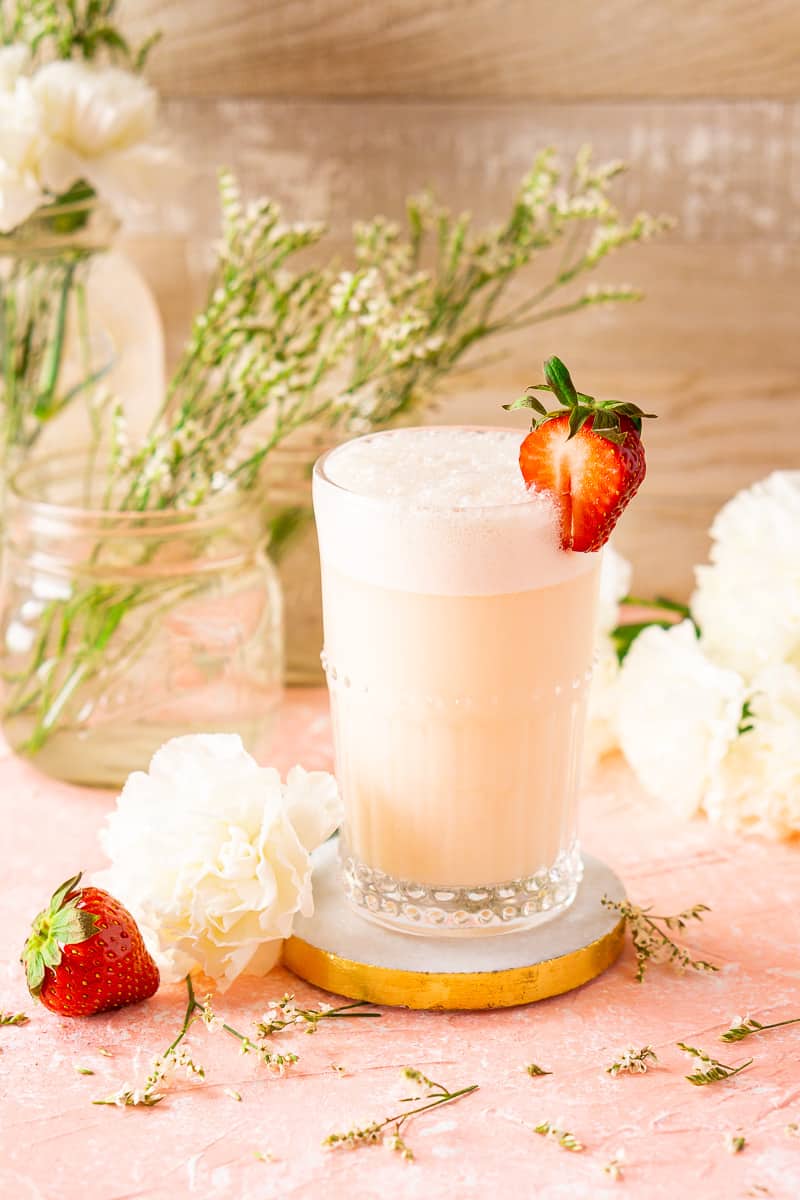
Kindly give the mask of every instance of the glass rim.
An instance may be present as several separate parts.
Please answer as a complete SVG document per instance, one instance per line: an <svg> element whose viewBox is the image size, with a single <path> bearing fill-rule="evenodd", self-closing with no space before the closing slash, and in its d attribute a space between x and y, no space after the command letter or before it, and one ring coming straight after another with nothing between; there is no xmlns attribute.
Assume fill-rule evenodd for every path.
<svg viewBox="0 0 800 1200"><path fill-rule="evenodd" d="M524 436L524 432L513 427L470 424L459 424L449 425L442 423L438 424L407 426L374 430L340 443L324 452L314 463L313 477L338 492L368 504L389 508L404 507L408 510L429 513L439 512L443 514L517 511L537 502L535 490L529 489L526 496L517 501L487 504L461 505L420 505L404 497L371 495L348 487L331 478L326 469L328 459L349 444L369 438L376 438L388 435L400 435L435 430L484 432L489 433L520 433Z"/></svg>
<svg viewBox="0 0 800 1200"><path fill-rule="evenodd" d="M7 498L13 506L33 516L57 522L96 524L103 522L115 522L122 528L146 522L155 527L194 523L221 517L253 507L256 503L252 494L233 486L221 490L205 498L197 505L183 509L172 507L161 509L127 509L111 506L106 508L95 505L47 500L31 486L37 473L51 466L55 467L52 477L55 481L79 477L79 468L88 464L89 457L85 449L72 447L63 452L53 452L33 457L19 466L8 479ZM108 454L98 456L94 464L100 468L108 461Z"/></svg>

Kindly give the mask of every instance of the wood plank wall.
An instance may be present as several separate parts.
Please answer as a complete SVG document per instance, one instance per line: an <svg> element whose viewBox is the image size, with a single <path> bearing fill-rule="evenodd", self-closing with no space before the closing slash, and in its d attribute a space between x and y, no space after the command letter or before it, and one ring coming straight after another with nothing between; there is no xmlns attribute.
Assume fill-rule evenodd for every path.
<svg viewBox="0 0 800 1200"><path fill-rule="evenodd" d="M674 214L679 224L666 239L621 253L602 277L641 286L648 296L639 306L584 313L514 336L504 348L503 362L459 377L441 411L444 420L495 420L498 405L534 378L541 358L558 351L587 386L642 402L662 415L648 432L650 467L645 487L620 528L619 547L634 560L636 590L685 596L691 588L692 564L705 558L710 516L734 490L778 467L800 467L800 209L800 3L790 0L457 0L123 0L122 13L133 36L164 30L149 73L165 98L165 118L187 161L183 200L136 224L126 242L160 299L173 357L203 287L216 220L214 171L222 163L235 169L248 189L271 193L296 218L328 220L333 244L345 242L352 219L380 212L400 217L405 195L430 184L449 202L488 220L505 213L516 183L540 147L554 144L568 155L588 141L600 157L622 157L632 165L618 192L625 207Z"/></svg>

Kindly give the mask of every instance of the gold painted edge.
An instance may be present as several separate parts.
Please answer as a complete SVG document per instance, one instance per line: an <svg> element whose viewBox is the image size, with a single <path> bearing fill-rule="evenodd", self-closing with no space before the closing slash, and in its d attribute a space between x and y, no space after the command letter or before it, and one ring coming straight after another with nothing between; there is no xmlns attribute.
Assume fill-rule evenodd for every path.
<svg viewBox="0 0 800 1200"><path fill-rule="evenodd" d="M622 918L609 933L571 953L531 965L488 972L460 973L419 972L360 963L318 948L294 935L286 941L283 950L283 965L302 979L332 993L377 1004L427 1010L472 1010L502 1008L531 1003L573 990L597 977L616 961L624 946L625 922Z"/></svg>

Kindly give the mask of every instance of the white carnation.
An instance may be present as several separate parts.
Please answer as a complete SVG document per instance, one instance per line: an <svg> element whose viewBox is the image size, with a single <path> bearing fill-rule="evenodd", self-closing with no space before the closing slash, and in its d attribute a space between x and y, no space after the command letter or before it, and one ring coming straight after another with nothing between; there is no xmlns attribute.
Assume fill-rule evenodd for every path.
<svg viewBox="0 0 800 1200"><path fill-rule="evenodd" d="M629 594L632 574L631 564L609 544L603 548L600 575L597 620L597 627L600 634L608 634L619 622L619 604Z"/></svg>
<svg viewBox="0 0 800 1200"><path fill-rule="evenodd" d="M154 131L157 115L157 93L141 77L118 67L100 66L78 61L57 61L45 65L36 72L31 85L39 107L42 129L48 140L41 162L42 177L47 187L57 194L64 192L79 179L86 180L113 203L124 203L130 193L146 194L151 183L151 169L159 169L165 160L164 152L148 141Z"/></svg>
<svg viewBox="0 0 800 1200"><path fill-rule="evenodd" d="M690 604L701 629L704 649L717 663L736 669L749 679L766 666L789 661L800 668L800 471L779 471L734 496L718 513L712 525L711 565L696 568L697 588Z"/></svg>
<svg viewBox="0 0 800 1200"><path fill-rule="evenodd" d="M737 738L724 761L717 782L705 800L709 818L732 832L753 833L772 838L788 838L800 833L800 670L789 665L769 667L754 680L750 702L752 729Z"/></svg>
<svg viewBox="0 0 800 1200"><path fill-rule="evenodd" d="M598 640L595 663L590 690L584 746L584 765L590 766L618 747L618 717L620 668L615 647L607 635L601 634Z"/></svg>
<svg viewBox="0 0 800 1200"><path fill-rule="evenodd" d="M12 92L16 85L17 81L26 71L30 62L30 52L27 45L18 43L0 46L0 92Z"/></svg>
<svg viewBox="0 0 800 1200"><path fill-rule="evenodd" d="M590 766L602 757L617 748L618 742L616 726L619 665L615 648L609 636L612 630L619 622L619 604L629 592L632 572L630 563L609 544L603 548L601 565L596 630L595 662L589 699L583 757L585 766Z"/></svg>
<svg viewBox="0 0 800 1200"><path fill-rule="evenodd" d="M646 790L685 818L696 814L708 789L737 734L746 695L744 682L738 674L711 663L703 654L690 621L686 621L667 630L653 626L640 633L624 660L620 675L618 701L619 745Z"/></svg>
<svg viewBox="0 0 800 1200"><path fill-rule="evenodd" d="M263 974L275 964L282 940L291 934L294 914L313 912L310 852L335 830L341 815L336 781L328 773L293 768L284 785L275 769L259 767L235 735L195 735L171 739L154 756L148 771L131 774L100 838L112 864L100 882L132 911L167 981L176 981L196 967L226 987L241 973Z"/></svg>
<svg viewBox="0 0 800 1200"><path fill-rule="evenodd" d="M46 143L41 131L38 109L27 78L19 77L10 89L4 90L0 79L0 233L8 233L26 220L45 199L40 178L40 160Z"/></svg>

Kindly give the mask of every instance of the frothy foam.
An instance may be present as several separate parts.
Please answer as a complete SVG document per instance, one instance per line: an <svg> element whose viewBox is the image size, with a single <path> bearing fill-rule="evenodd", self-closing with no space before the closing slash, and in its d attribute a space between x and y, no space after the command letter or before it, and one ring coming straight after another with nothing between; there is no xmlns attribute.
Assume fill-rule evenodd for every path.
<svg viewBox="0 0 800 1200"><path fill-rule="evenodd" d="M328 458L325 467L326 477L339 486L367 497L403 500L417 508L450 509L528 503L530 496L517 464L521 435L516 431L432 427L423 429L393 430L357 439L340 448Z"/></svg>
<svg viewBox="0 0 800 1200"><path fill-rule="evenodd" d="M520 431L438 426L387 431L356 439L330 452L314 470L314 506L323 563L352 578L381 587L425 593L468 595L502 594L552 585L579 574L598 562L596 556L566 553L559 546L555 509L549 495L527 489L518 469Z"/></svg>

